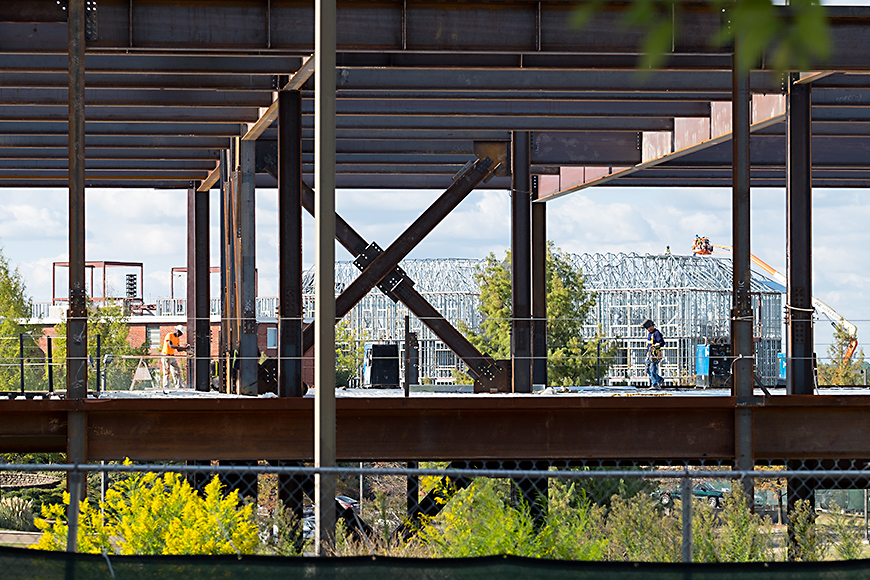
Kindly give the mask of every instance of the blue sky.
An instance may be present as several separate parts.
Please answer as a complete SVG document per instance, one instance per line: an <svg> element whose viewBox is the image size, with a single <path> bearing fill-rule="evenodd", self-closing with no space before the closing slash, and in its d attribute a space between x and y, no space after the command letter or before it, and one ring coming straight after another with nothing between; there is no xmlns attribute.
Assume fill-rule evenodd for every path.
<svg viewBox="0 0 870 580"><path fill-rule="evenodd" d="M578 192L548 203L548 236L558 247L571 252L610 252L661 253L668 245L674 253L689 254L695 233L708 236L714 244L731 245L730 189L630 189L605 187ZM87 190L86 259L145 262L145 299L169 296L170 268L186 264L186 191L157 190ZM870 335L870 262L867 257L870 246L870 203L864 190L815 190L814 195L813 265L815 294L859 327L859 340ZM0 205L0 244L6 257L19 267L35 302L51 300L51 262L67 260L67 190L6 190ZM510 244L510 202L507 192L474 191L409 257L482 257L491 252L501 255ZM337 192L337 210L365 238L386 247L437 197L438 191L345 191ZM785 192L777 189L755 189L752 193L752 251L758 257L785 274ZM277 278L277 191L265 189L257 192L257 258L261 296L276 295ZM304 258L307 265L313 264L314 220L304 216ZM212 192L212 265L218 265L218 229L217 194ZM817 352L824 357L831 334L826 319L816 325ZM123 288L123 269L108 284L113 288ZM351 259L341 246L335 251L339 260ZM174 290L183 296L183 280L178 280ZM65 281L59 281L58 292L65 292Z"/></svg>

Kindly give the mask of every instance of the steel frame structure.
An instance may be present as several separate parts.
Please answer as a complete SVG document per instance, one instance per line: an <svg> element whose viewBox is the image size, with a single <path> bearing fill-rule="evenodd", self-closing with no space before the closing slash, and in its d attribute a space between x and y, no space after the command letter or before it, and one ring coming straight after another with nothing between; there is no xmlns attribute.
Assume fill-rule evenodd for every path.
<svg viewBox="0 0 870 580"><path fill-rule="evenodd" d="M646 335L640 325L646 318L651 318L666 337L664 374L677 384L695 385L696 346L726 340L730 336L732 261L728 258L673 255L601 254L568 255L575 265L582 269L588 289L596 293L596 306L584 331L588 339L601 333L605 339L618 341L621 351L608 376L613 382L645 383L644 359L646 348ZM754 322L755 372L766 386L775 385L778 377L778 355L782 346L782 290L777 283L754 270L750 288Z"/></svg>
<svg viewBox="0 0 870 580"><path fill-rule="evenodd" d="M678 30L663 68L645 76L633 71L642 48L643 32L618 28L625 6L606 4L581 34L571 27L571 2L527 0L452 2L302 2L298 0L226 0L218 4L196 0L8 0L0 4L0 187L69 185L70 201L69 401L2 402L2 446L10 450L66 448L72 462L115 456L123 444L139 457L185 458L187 450L202 449L201 458L269 456L272 451L307 457L448 457L655 456L732 458L739 469L751 467L753 457L870 457L868 443L850 434L866 429L865 400L813 397L806 367L794 368L787 398L772 401L755 398L749 378L752 330L749 264L749 186L788 186L789 313L797 312L811 291L809 238L811 187L864 187L870 174L864 152L870 139L870 10L864 7L829 8L833 55L817 69L785 79L762 62L750 72L732 59L733 46L709 47L724 15L705 2L673 3ZM282 174L297 172L300 178L281 179L282 199L291 200L298 181L318 190L313 209L317 216L321 304L332 303L332 263L334 187L452 189L457 169L474 158L495 160L502 168L470 187L510 188L528 199L513 204L514 233L537 241L520 240L523 282L537 272L531 291L515 297L514 309L540 316L540 270L534 266L543 228L535 206L585 187L615 185L732 186L733 194L732 342L738 363L733 397L710 402L691 400L591 403L537 402L523 398L425 402L339 401L327 427L338 435L310 443L312 411L305 400L220 402L153 408L154 403L87 401L85 376L84 209L86 187L171 187L188 190L193 213L203 211L192 189L221 188L222 338L250 360L254 248L252 202L256 186L275 186ZM300 110L286 119L302 137L298 163L283 155L276 176L258 172L258 142L245 139L257 125L262 144L284 142L291 127L269 123L275 91L299 91ZM796 350L812 344L811 322L796 316L787 340ZM362 296L392 273L402 256L396 253L367 274ZM294 230L282 234L281 252L297 252L300 238ZM331 324L318 326L320 353L328 353ZM528 391L531 373L516 370L515 391ZM317 401L317 420L330 416L333 401ZM192 225L191 246L202 242L202 220ZM252 369L246 364L240 391L250 393ZM527 328L515 328L523 337L513 352L527 353ZM194 282L198 303L208 278ZM314 53L316 84L305 65Z"/></svg>

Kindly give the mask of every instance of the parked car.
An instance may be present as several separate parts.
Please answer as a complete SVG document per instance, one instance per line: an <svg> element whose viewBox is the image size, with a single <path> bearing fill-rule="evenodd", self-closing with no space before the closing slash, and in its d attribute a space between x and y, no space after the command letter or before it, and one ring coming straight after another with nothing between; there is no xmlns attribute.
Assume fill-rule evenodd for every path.
<svg viewBox="0 0 870 580"><path fill-rule="evenodd" d="M692 493L693 498L701 499L714 508L720 507L724 495L723 491L716 489L708 482L698 482L693 485ZM657 493L660 502L663 506L670 507L675 499L681 499L681 487L677 487L671 489L661 490Z"/></svg>

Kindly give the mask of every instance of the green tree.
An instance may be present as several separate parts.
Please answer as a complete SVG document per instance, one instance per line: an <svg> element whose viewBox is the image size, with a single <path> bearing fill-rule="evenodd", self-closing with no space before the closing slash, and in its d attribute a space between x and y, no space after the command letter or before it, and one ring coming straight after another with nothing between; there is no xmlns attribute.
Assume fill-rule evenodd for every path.
<svg viewBox="0 0 870 580"><path fill-rule="evenodd" d="M863 349L857 349L850 357L845 356L850 349L851 342L856 340L856 336L848 331L843 324L837 323L834 327L833 341L828 350L829 363L818 366L819 385L855 385L862 384L863 380L862 370L864 362Z"/></svg>
<svg viewBox="0 0 870 580"><path fill-rule="evenodd" d="M0 390L17 390L21 385L20 364L20 348L19 337L24 334L25 378L25 390L45 390L44 367L40 363L43 359L44 354L38 346L36 341L40 335L38 327L27 323L32 314L32 300L27 296L25 282L17 267L13 267L0 249Z"/></svg>
<svg viewBox="0 0 870 580"><path fill-rule="evenodd" d="M343 320L336 325L335 335L336 353L336 364L335 387L349 386L351 379L357 377L362 363L364 347L361 339L347 321Z"/></svg>
<svg viewBox="0 0 870 580"><path fill-rule="evenodd" d="M616 345L599 336L592 340L583 339L583 327L595 303L595 295L585 289L585 280L581 270L548 242L547 253L547 303L548 383L552 385L569 385L590 384L595 378L599 343L600 347L601 373L605 373L616 353ZM459 328L479 350L499 359L510 358L510 336L512 311L511 292L510 252L506 252L505 260L499 261L492 253L485 259L474 276L480 292L480 311L483 319L478 332L460 323Z"/></svg>
<svg viewBox="0 0 870 580"><path fill-rule="evenodd" d="M108 301L99 305L89 300L87 329L88 337L88 354L96 363L97 353L97 336L100 336L100 358L101 370L105 370L106 385L105 390L129 390L133 374L138 363L138 357L146 356L148 351L145 345L132 346L129 342L129 317L122 301ZM53 327L57 336L54 349L54 358L58 360L66 360L66 320ZM96 364L89 365L88 388L93 390L96 385ZM66 367L60 367L62 371L54 373L61 378L55 377L55 382L65 387ZM111 355L112 361L105 366L106 355ZM104 390L101 382L100 389Z"/></svg>

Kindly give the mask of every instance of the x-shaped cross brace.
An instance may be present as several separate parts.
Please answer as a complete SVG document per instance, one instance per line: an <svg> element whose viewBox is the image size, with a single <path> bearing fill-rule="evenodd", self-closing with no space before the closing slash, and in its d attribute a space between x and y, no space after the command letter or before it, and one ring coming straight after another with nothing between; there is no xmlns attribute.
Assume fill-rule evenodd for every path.
<svg viewBox="0 0 870 580"><path fill-rule="evenodd" d="M354 263L362 272L336 299L336 319L340 321L375 285L394 301L401 301L468 366L470 374L479 381L487 383L493 380L501 370L492 358L480 352L413 287L414 283L397 264L480 183L489 177L495 170L489 158L469 162L455 177L453 184L392 244L384 251L375 243L368 244L339 214L335 215L336 238L355 258ZM302 206L314 216L314 190L302 182ZM314 347L314 323L305 326L303 330L303 353ZM267 154L262 157L265 170L277 178L277 158Z"/></svg>

